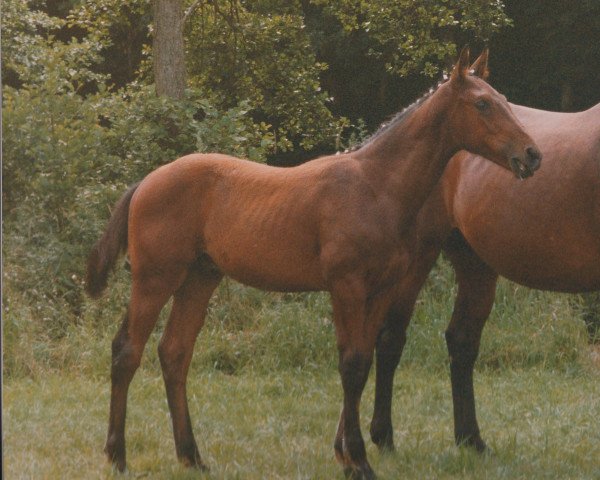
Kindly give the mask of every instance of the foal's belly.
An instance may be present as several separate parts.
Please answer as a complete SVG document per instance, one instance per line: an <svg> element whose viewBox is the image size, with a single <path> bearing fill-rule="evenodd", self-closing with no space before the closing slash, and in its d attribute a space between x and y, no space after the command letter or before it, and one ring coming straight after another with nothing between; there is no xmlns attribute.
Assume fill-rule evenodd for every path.
<svg viewBox="0 0 600 480"><path fill-rule="evenodd" d="M227 228L212 231L207 229L205 240L205 252L222 273L240 282L253 287L273 291L301 291L322 290L324 285L320 268L318 246L313 235L291 222L287 224L279 223L256 225L251 221L228 224Z"/></svg>
<svg viewBox="0 0 600 480"><path fill-rule="evenodd" d="M325 290L319 265L315 259L292 253L286 256L284 252L271 252L260 249L260 251L253 251L247 255L241 255L241 251L235 251L207 252L212 260L222 273L246 285L264 290L286 292L309 291Z"/></svg>

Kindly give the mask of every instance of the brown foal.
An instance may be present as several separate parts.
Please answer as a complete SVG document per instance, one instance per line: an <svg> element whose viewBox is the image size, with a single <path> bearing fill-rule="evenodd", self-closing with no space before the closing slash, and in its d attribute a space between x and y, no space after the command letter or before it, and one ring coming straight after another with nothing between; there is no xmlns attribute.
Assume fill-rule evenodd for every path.
<svg viewBox="0 0 600 480"><path fill-rule="evenodd" d="M449 80L401 114L358 149L350 153L320 158L291 169L279 169L219 154L187 155L150 173L141 183L131 188L116 205L105 232L92 251L88 262L87 291L97 297L106 286L107 277L121 251L127 249L131 265L132 285L129 309L112 345L112 388L106 454L119 470L125 469L125 415L128 387L140 361L145 344L165 303L174 296L172 311L159 345L159 350L178 458L187 465L204 468L193 434L186 396L186 379L196 337L202 328L209 299L224 275L254 287L278 291L328 291L331 296L344 400L335 442L335 454L348 476L370 479L375 477L367 459L359 424L359 402L370 369L376 340L410 261L410 231L418 211L441 176L450 157L462 149L480 154L524 178L539 167L541 154L514 116L505 98L481 79L469 74L468 50L464 49ZM486 51L472 67L477 71L487 63Z"/></svg>

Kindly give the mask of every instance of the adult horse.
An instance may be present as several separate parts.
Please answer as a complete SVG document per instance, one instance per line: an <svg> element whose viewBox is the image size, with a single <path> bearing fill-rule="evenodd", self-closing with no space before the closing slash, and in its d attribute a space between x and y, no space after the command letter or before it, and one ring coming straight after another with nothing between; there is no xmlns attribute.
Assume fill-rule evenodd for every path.
<svg viewBox="0 0 600 480"><path fill-rule="evenodd" d="M452 158L443 176L417 217L415 254L398 290L398 296L387 316L387 320L378 340L376 359L376 398L370 430L372 440L382 448L393 448L393 433L391 421L391 401L393 378L406 338L405 334L418 293L441 251L446 253L455 269L458 292L451 320L446 332L447 347L449 352L456 442L470 444L480 451L485 449L476 418L473 385L473 366L478 354L481 332L492 308L498 274L531 288L565 292L600 291L600 105L579 113L555 113L511 104L512 110L535 140L544 154L544 168L528 182L514 182L503 170L468 152L460 152ZM475 73L485 77L488 70L482 69Z"/></svg>
<svg viewBox="0 0 600 480"><path fill-rule="evenodd" d="M440 177L449 159L461 148L478 153L523 177L531 175L540 165L539 150L514 117L506 101L484 81L468 74L468 49L463 50L449 80L417 104L402 113L361 148L351 153L321 158L290 169L275 168L222 155L189 155L159 168L125 193L114 209L105 232L92 251L88 261L87 290L93 296L99 296L120 252L127 248L131 265L132 287L128 312L112 344L111 399L106 454L119 470L125 469L125 416L128 386L139 364L145 344L166 301L173 296L173 307L158 348L171 413L177 456L186 465L204 468L192 431L186 396L186 379L195 340L203 324L209 299L224 274L253 287L281 291L325 290L331 294L344 400L334 447L347 475L357 478L375 478L366 456L359 424L359 402L370 369L375 343L399 280L408 268L410 253L407 237L418 211Z"/></svg>

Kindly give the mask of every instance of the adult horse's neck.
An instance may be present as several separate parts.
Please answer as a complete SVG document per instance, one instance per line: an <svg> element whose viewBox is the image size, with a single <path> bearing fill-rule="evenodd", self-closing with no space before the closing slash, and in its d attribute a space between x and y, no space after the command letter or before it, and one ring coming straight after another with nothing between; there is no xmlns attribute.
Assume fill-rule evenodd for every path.
<svg viewBox="0 0 600 480"><path fill-rule="evenodd" d="M364 165L363 170L376 191L391 198L398 206L399 221L405 225L413 219L440 178L448 161L460 149L448 128L447 113L448 94L440 92L424 100L422 104L411 107L402 114L353 154Z"/></svg>

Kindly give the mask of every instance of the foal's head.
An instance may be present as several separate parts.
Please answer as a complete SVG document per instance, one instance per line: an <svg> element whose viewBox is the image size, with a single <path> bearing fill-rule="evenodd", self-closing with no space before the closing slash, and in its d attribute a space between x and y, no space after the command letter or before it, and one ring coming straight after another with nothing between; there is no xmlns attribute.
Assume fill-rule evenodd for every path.
<svg viewBox="0 0 600 480"><path fill-rule="evenodd" d="M446 120L451 135L462 148L473 153L481 155L508 169L512 170L516 176L522 179L531 176L540 166L541 154L531 137L527 134L512 112L506 99L483 80L487 77L487 63L488 53L487 48L471 67L469 66L469 50L464 48L448 82L439 87L445 91L447 113Z"/></svg>

